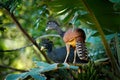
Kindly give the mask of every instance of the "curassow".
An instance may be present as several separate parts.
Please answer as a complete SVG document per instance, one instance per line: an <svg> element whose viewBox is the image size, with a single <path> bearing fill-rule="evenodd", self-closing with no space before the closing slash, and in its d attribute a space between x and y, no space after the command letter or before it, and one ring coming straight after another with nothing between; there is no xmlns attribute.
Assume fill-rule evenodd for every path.
<svg viewBox="0 0 120 80"><path fill-rule="evenodd" d="M89 61L88 56L88 54L87 49L85 45L85 40L86 36L84 31L82 29L78 28L74 30L75 29L69 29L69 30L65 32L61 30L59 24L55 21L48 21L47 24L46 30L56 30L58 33L63 39L66 44L67 54L65 59L64 62L67 62L67 59L72 48L74 51L74 58L73 63L75 63L76 57L77 56L80 58L81 62L85 63ZM77 53L79 55L76 55L76 51Z"/></svg>
<svg viewBox="0 0 120 80"><path fill-rule="evenodd" d="M63 63L65 59L67 53L65 45L64 47L62 47L54 49L53 48L54 45L53 42L48 39L44 38L46 39L42 39L41 44L41 48L42 50L45 49L47 50L47 56L53 61L57 63ZM74 56L74 50L75 49L71 48L70 55L68 57L67 61L68 63L72 63ZM77 55L76 59L76 63L82 63L82 62Z"/></svg>

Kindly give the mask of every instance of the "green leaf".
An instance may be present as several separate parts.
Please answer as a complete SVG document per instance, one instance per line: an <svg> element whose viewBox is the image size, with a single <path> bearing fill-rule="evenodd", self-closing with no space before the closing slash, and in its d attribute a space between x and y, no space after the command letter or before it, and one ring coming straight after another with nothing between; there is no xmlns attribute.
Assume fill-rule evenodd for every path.
<svg viewBox="0 0 120 80"><path fill-rule="evenodd" d="M116 3L120 2L120 0L108 0L111 2Z"/></svg>
<svg viewBox="0 0 120 80"><path fill-rule="evenodd" d="M55 64L52 64L41 69L41 72L45 72L58 69L57 65L59 64L57 63L53 63Z"/></svg>
<svg viewBox="0 0 120 80"><path fill-rule="evenodd" d="M38 74L34 75L36 74L32 75L31 76L36 80L46 80L46 77L42 75Z"/></svg>
<svg viewBox="0 0 120 80"><path fill-rule="evenodd" d="M75 10L71 10L71 12L70 10L66 16L63 21L65 24L69 22L71 19L72 21L72 19L74 16Z"/></svg>
<svg viewBox="0 0 120 80"><path fill-rule="evenodd" d="M116 32L115 37L116 47L117 51L118 63L120 66L120 50L118 37Z"/></svg>
<svg viewBox="0 0 120 80"><path fill-rule="evenodd" d="M45 72L58 69L72 69L77 70L78 68L78 66L72 66L66 63L59 63L49 64L44 62L36 61L35 62L39 68L37 71L37 68L31 70L34 71Z"/></svg>
<svg viewBox="0 0 120 80"><path fill-rule="evenodd" d="M30 76L36 80L46 80L46 77L42 74L40 74L41 70L40 68L34 68L28 72L27 76Z"/></svg>
<svg viewBox="0 0 120 80"><path fill-rule="evenodd" d="M67 63L61 63L63 64L58 64L58 68L64 69L67 68L65 69L69 68L70 64L69 66Z"/></svg>
<svg viewBox="0 0 120 80"><path fill-rule="evenodd" d="M57 16L64 15L69 11L69 8L67 8L62 11L58 13L57 12Z"/></svg>
<svg viewBox="0 0 120 80"><path fill-rule="evenodd" d="M77 66L72 66L71 64L70 69L77 70L78 70L79 67Z"/></svg>
<svg viewBox="0 0 120 80"><path fill-rule="evenodd" d="M115 11L120 11L120 2L115 4L114 5L113 7ZM115 14L120 14L120 12L119 12Z"/></svg>
<svg viewBox="0 0 120 80"><path fill-rule="evenodd" d="M38 67L43 67L41 68L46 67L50 66L50 64L43 62L38 61L34 61L35 63Z"/></svg>
<svg viewBox="0 0 120 80"><path fill-rule="evenodd" d="M113 6L114 4L106 0L94 0L93 2L89 0L87 0L87 2L89 6L92 10L95 15L95 16L99 22L103 30L107 31L105 32L110 32L115 33L116 32L120 32L120 27L119 29L120 24L119 20L120 22L120 15L119 15L114 11ZM105 6L100 6L103 5ZM97 3L97 7L96 5Z"/></svg>
<svg viewBox="0 0 120 80"><path fill-rule="evenodd" d="M10 74L6 76L6 80L21 80L25 79L29 76L30 76L36 80L46 80L46 77L44 75L40 74L40 69L39 68L35 68L33 69L28 72L23 73L19 74Z"/></svg>
<svg viewBox="0 0 120 80"><path fill-rule="evenodd" d="M26 74L28 73L23 73L21 74L10 74L6 76L6 80L16 80L23 79L27 77L27 75Z"/></svg>

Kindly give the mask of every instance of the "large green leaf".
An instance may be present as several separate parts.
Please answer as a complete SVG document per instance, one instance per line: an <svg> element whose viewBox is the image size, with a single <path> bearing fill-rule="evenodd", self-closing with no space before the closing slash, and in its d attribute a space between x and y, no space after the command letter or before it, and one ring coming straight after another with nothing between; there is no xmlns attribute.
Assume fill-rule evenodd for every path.
<svg viewBox="0 0 120 80"><path fill-rule="evenodd" d="M108 0L114 3L116 3L120 2L120 0Z"/></svg>
<svg viewBox="0 0 120 80"><path fill-rule="evenodd" d="M36 80L46 80L46 77L43 75L39 73L39 69L33 69L28 72L23 73L19 74L10 74L6 76L6 80L21 80L25 79L30 76Z"/></svg>
<svg viewBox="0 0 120 80"><path fill-rule="evenodd" d="M84 10L84 9L81 2L78 0L68 0L70 1L66 0L63 1L59 0L55 0L53 1L49 1L45 2L45 3L51 11L53 14L60 16L60 15L64 16L64 17L63 22L65 23L69 23L74 16L75 16L76 12L80 10ZM78 15L82 15L80 14L78 13ZM65 16L63 15L67 15Z"/></svg>
<svg viewBox="0 0 120 80"><path fill-rule="evenodd" d="M117 52L116 55L117 53L117 57L118 61L117 59L118 63L118 64L120 68L120 51L119 40L117 34L115 34L115 40L116 44L115 44Z"/></svg>
<svg viewBox="0 0 120 80"><path fill-rule="evenodd" d="M43 67L41 68L46 67L51 65L49 64L44 62L36 61L35 60L35 64L39 67Z"/></svg>
<svg viewBox="0 0 120 80"><path fill-rule="evenodd" d="M18 80L22 78L24 79L25 77L24 76L28 73L25 73L21 74L10 74L6 76L6 80Z"/></svg>
<svg viewBox="0 0 120 80"><path fill-rule="evenodd" d="M120 17L119 12L115 12L114 8L119 9L120 7L118 2L120 1L118 0L109 0L111 1L103 0L96 0L92 1L90 0L86 0L88 5L89 5L89 8L92 9L92 10L100 24L102 28L105 33L106 34L110 34L116 32L120 32ZM90 28L95 29L96 29L94 22L90 14L88 13L82 14L85 10L86 12L86 10L82 2L82 0L69 0L71 1L65 0L63 1L59 0L55 0L53 1L49 1L45 3L49 6L48 7L52 12L53 13L56 15L57 14L66 15L64 16L65 18L63 19L63 23L69 23L76 15L75 16L76 12L78 15L76 19L78 19L83 23L89 26ZM114 3L117 3L115 7ZM75 20L77 21L79 20Z"/></svg>
<svg viewBox="0 0 120 80"><path fill-rule="evenodd" d="M116 13L113 8L113 3L108 2L110 1L104 0L95 0L93 1L87 0L87 2L94 13L100 24L103 30L104 28L104 30L112 33L116 32L120 32L120 15L116 14Z"/></svg>
<svg viewBox="0 0 120 80"><path fill-rule="evenodd" d="M10 74L6 76L6 80L17 80L21 79L21 80L25 79L30 76L36 80L46 80L46 78L43 74L43 73L55 70L60 70L60 69L64 70L65 69L69 69L78 70L78 66L72 66L66 63L61 64L59 63L50 64L43 62L35 61L35 62L37 66L37 68L34 68L27 72L19 74Z"/></svg>

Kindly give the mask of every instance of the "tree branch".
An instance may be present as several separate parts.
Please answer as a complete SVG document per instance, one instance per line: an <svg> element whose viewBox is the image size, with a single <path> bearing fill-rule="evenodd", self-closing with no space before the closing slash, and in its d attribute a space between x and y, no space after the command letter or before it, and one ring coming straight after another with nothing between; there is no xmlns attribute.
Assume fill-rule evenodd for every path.
<svg viewBox="0 0 120 80"><path fill-rule="evenodd" d="M32 46L34 44L30 44L28 45L20 48L8 50L0 50L0 52L11 52L20 50L25 48L28 47Z"/></svg>
<svg viewBox="0 0 120 80"><path fill-rule="evenodd" d="M5 68L10 69L16 71L23 72L27 72L28 70L17 69L15 68L4 65L0 65L0 68Z"/></svg>
<svg viewBox="0 0 120 80"><path fill-rule="evenodd" d="M49 59L45 53L44 51L43 53L42 49L41 51L39 46L34 39L23 29L21 25L16 18L13 13L10 13L10 10L6 8L5 8L8 13L17 26L22 33L31 41L31 44L32 42L41 53L45 58L47 62L51 63L50 59ZM38 55L40 56L39 53Z"/></svg>
<svg viewBox="0 0 120 80"><path fill-rule="evenodd" d="M17 51L23 49L27 47L29 47L33 46L32 42L31 44L24 46L20 48L7 50L0 50L0 52L10 52ZM45 35L35 38L35 40L44 38L52 36L51 37L53 36L54 37L61 37L59 35L53 34L47 34L49 35Z"/></svg>

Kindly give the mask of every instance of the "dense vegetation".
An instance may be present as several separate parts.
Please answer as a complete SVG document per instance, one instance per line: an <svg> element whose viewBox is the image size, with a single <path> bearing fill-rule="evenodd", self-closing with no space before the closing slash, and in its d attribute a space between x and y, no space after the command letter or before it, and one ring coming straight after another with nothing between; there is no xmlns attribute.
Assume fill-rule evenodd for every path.
<svg viewBox="0 0 120 80"><path fill-rule="evenodd" d="M0 0L0 79L12 80L27 79L34 80L47 80L45 79L52 80L120 80L120 75L119 77L120 71L120 21L120 0L93 0L95 1L87 0ZM89 55L92 61L87 64L79 64L75 65L71 64L54 63L50 60L46 54L46 51L44 51L40 50L41 45L41 39L45 37L49 38L50 40L54 41L54 48L58 48L64 46L66 46L65 45L62 39L57 35L55 31L50 31L46 32L45 30L47 21L49 21L50 20L54 20L58 22L62 26L60 26L64 31L74 26L74 27L78 27L83 29L87 35L86 44L89 51Z"/></svg>

